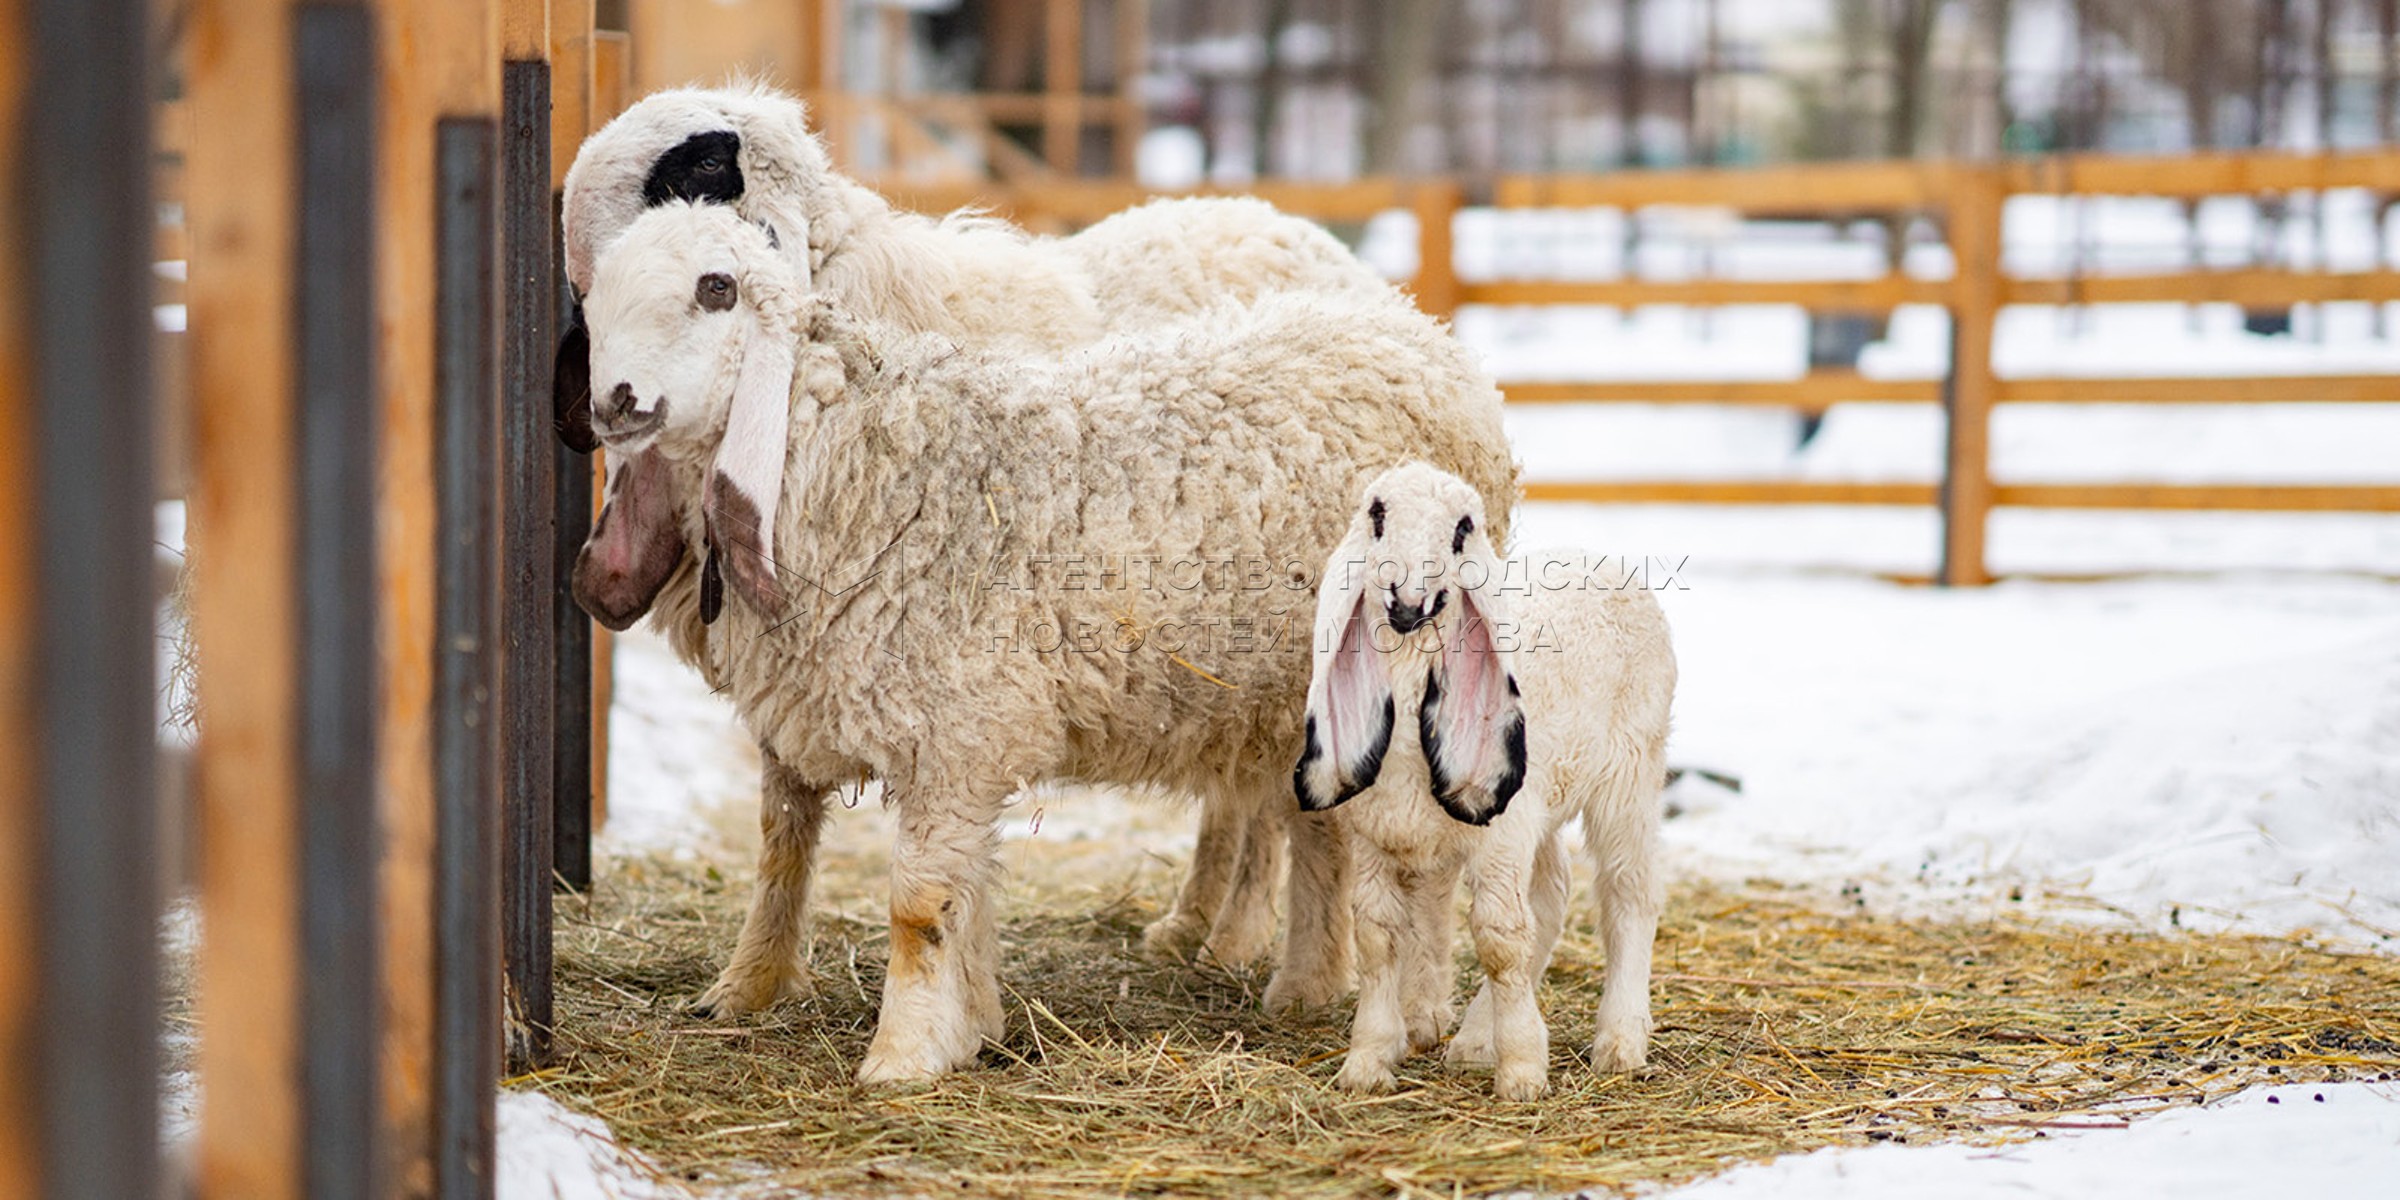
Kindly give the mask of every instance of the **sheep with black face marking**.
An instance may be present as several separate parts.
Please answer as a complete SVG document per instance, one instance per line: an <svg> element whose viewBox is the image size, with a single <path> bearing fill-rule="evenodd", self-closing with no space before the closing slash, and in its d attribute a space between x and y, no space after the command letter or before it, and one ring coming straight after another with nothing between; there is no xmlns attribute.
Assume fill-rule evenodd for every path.
<svg viewBox="0 0 2400 1200"><path fill-rule="evenodd" d="M686 546L712 539L729 561L717 675L746 724L809 795L867 776L881 779L900 826L891 879L891 954L878 1030L859 1076L869 1082L925 1078L966 1064L1001 1027L990 890L1000 807L1024 784L1053 779L1171 787L1202 795L1286 794L1308 680L1309 571L1339 540L1358 484L1393 463L1420 457L1447 465L1495 496L1516 489L1496 390L1440 324L1409 308L1324 296L1274 295L1061 355L1008 355L852 318L811 293L761 229L722 207L671 204L641 216L599 260L588 301L595 378L608 385L594 427L612 449L654 456ZM785 852L772 839L762 853L758 897L727 976L739 988L787 969L793 898ZM1141 573L1141 564L1233 563L1237 570ZM1102 569L1082 578L1039 567L1063 555Z"/></svg>
<svg viewBox="0 0 2400 1200"><path fill-rule="evenodd" d="M1655 863L1669 713L1676 672L1667 625L1654 596L1576 554L1497 558L1479 489L1421 461L1389 469L1367 485L1347 534L1321 576L1303 753L1293 778L1303 808L1340 811L1351 850L1360 992L1349 1053L1336 1083L1357 1090L1387 1090L1403 1057L1436 1044L1450 1021L1451 905L1462 872L1470 885L1470 930L1485 979L1447 1053L1453 1067L1492 1067L1501 1097L1527 1100L1547 1090L1548 1032L1533 995L1564 921L1571 881L1562 826L1578 816L1595 867L1607 972L1592 1053L1598 1070L1632 1070L1646 1061L1649 963L1661 898Z"/></svg>
<svg viewBox="0 0 2400 1200"><path fill-rule="evenodd" d="M1346 295L1400 307L1409 303L1319 226L1248 198L1163 199L1117 214L1069 238L1033 238L1003 221L959 213L939 220L896 210L878 194L835 171L799 100L761 86L662 90L638 102L585 142L564 182L564 268L578 296L590 288L596 254L646 210L673 201L726 204L765 226L803 283L860 315L982 348L1064 350L1221 303L1284 290ZM1295 888L1338 887L1324 860L1340 858L1316 824L1261 796L1253 808L1205 797L1192 868L1172 910L1144 932L1146 945L1177 954L1206 945L1218 958L1239 963L1264 953L1273 936L1274 890L1287 822L1296 848ZM703 563L684 561L674 512L648 458L620 455L611 470L608 502L585 558L596 582L588 608L610 628L624 629L651 610L683 659L706 673ZM1288 940L1276 1001L1320 1004L1339 994L1348 969L1348 932L1339 920ZM578 305L559 346L555 398L561 436L580 449L592 448L588 342ZM762 783L762 824L789 859L807 861L823 798L790 794L770 749ZM801 987L789 972L776 986L716 987L703 1006L727 1014L753 1010ZM1321 912L1337 901L1301 894L1293 905Z"/></svg>

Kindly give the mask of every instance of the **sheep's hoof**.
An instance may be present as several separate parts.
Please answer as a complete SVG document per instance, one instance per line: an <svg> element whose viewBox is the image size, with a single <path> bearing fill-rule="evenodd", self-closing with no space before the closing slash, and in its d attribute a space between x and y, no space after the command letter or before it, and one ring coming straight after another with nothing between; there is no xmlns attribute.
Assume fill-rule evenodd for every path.
<svg viewBox="0 0 2400 1200"><path fill-rule="evenodd" d="M1603 1030L1596 1035L1592 1048L1592 1061L1596 1070L1603 1073L1619 1073L1636 1071L1646 1065L1646 1036L1632 1032Z"/></svg>
<svg viewBox="0 0 2400 1200"><path fill-rule="evenodd" d="M1495 1095L1501 1100L1519 1102L1536 1100L1547 1094L1549 1087L1543 1064L1506 1065L1496 1072L1494 1082Z"/></svg>
<svg viewBox="0 0 2400 1200"><path fill-rule="evenodd" d="M1334 1080L1336 1086L1348 1091L1364 1093L1384 1093L1394 1089L1397 1082L1391 1069L1371 1056L1354 1052L1347 1056L1343 1067Z"/></svg>
<svg viewBox="0 0 2400 1200"><path fill-rule="evenodd" d="M762 1011L786 1000L805 999L813 993L813 987L805 976L797 973L780 978L738 978L728 970L704 993L687 1006L687 1012L703 1020L727 1020Z"/></svg>
<svg viewBox="0 0 2400 1200"><path fill-rule="evenodd" d="M1328 1007L1340 999L1345 990L1336 983L1323 978L1303 978L1288 970L1278 970L1269 983L1263 995L1262 1007L1269 1013L1280 1014L1291 1011L1312 1011Z"/></svg>
<svg viewBox="0 0 2400 1200"><path fill-rule="evenodd" d="M857 1081L865 1086L891 1086L929 1082L974 1059L973 1050L963 1054L948 1054L930 1039L914 1039L913 1044L901 1046L891 1044L879 1033L858 1070Z"/></svg>
<svg viewBox="0 0 2400 1200"><path fill-rule="evenodd" d="M1142 940L1145 951L1158 958L1189 959L1202 944L1208 932L1204 921L1178 910L1149 924L1143 931Z"/></svg>

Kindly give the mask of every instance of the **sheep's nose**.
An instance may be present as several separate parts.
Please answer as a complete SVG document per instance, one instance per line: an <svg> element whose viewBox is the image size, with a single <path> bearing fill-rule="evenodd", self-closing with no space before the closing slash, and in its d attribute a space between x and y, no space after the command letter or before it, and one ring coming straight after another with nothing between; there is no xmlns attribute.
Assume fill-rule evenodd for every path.
<svg viewBox="0 0 2400 1200"><path fill-rule="evenodd" d="M629 415L633 410L637 400L629 383L619 382L610 394L606 417L619 418Z"/></svg>
<svg viewBox="0 0 2400 1200"><path fill-rule="evenodd" d="M1400 633L1405 634L1413 631L1424 623L1430 616L1420 605L1400 601L1396 596L1387 606L1387 614L1393 628Z"/></svg>

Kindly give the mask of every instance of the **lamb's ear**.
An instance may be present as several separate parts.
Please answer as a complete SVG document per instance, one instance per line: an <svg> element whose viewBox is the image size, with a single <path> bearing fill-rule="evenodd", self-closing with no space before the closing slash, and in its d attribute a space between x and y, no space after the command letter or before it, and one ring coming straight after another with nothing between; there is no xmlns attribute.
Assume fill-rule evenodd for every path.
<svg viewBox="0 0 2400 1200"><path fill-rule="evenodd" d="M1313 638L1313 672L1307 695L1304 751L1294 770L1294 790L1303 811L1324 811L1342 804L1375 782L1390 742L1394 717L1393 695L1386 660L1373 643L1365 561L1357 555L1338 552L1321 584Z"/></svg>
<svg viewBox="0 0 2400 1200"><path fill-rule="evenodd" d="M775 556L774 527L783 484L788 446L795 350L790 333L759 323L754 309L745 309L744 318L749 322L727 424L708 480L705 515L712 541L724 558L724 570L735 591L762 616L779 617L783 606L783 588Z"/></svg>
<svg viewBox="0 0 2400 1200"><path fill-rule="evenodd" d="M611 457L607 500L575 562L570 581L571 591L579 606L610 630L625 631L646 613L686 553L673 501L667 465L651 453Z"/></svg>
<svg viewBox="0 0 2400 1200"><path fill-rule="evenodd" d="M561 334L554 365L554 426L561 441L577 453L591 453L600 445L592 427L590 407L590 343L581 303L576 301Z"/></svg>
<svg viewBox="0 0 2400 1200"><path fill-rule="evenodd" d="M1526 757L1525 724L1511 656L1506 647L1517 634L1499 597L1500 578L1495 567L1479 588L1456 587L1460 608L1442 640L1442 651L1431 667L1418 717L1419 735L1436 799L1450 816L1464 823L1481 826L1499 816L1524 782Z"/></svg>

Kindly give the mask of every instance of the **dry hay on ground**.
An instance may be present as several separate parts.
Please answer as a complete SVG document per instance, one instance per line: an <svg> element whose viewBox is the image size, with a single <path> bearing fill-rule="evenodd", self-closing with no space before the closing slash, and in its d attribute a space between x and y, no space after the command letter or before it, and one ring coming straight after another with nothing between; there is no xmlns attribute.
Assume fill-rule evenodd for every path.
<svg viewBox="0 0 2400 1200"><path fill-rule="evenodd" d="M1138 937L1173 882L1161 863L1099 870L1099 850L1011 851L1052 855L1039 870L1018 861L1003 913L1009 1035L976 1068L915 1091L861 1091L850 1079L871 1034L885 942L869 884L879 863L849 860L824 889L812 960L817 996L727 1027L681 1014L731 948L748 880L650 859L609 863L592 898L561 900L557 1067L515 1082L607 1119L619 1137L680 1177L781 1195L1453 1195L1524 1189L1551 1192L1689 1179L1741 1160L1871 1140L2017 1139L2213 1098L2262 1079L2378 1078L2400 1070L2400 959L2334 955L2287 940L2114 932L2020 921L1914 922L1843 912L1774 885L1677 887L1658 937L1652 1067L1634 1076L1596 1077L1583 1060L1602 971L1596 942L1572 926L1542 991L1553 1039L1553 1095L1530 1105L1495 1101L1487 1075L1445 1076L1437 1052L1410 1059L1397 1094L1364 1098L1332 1089L1349 1011L1275 1022L1256 1011L1265 972L1145 960Z"/></svg>

